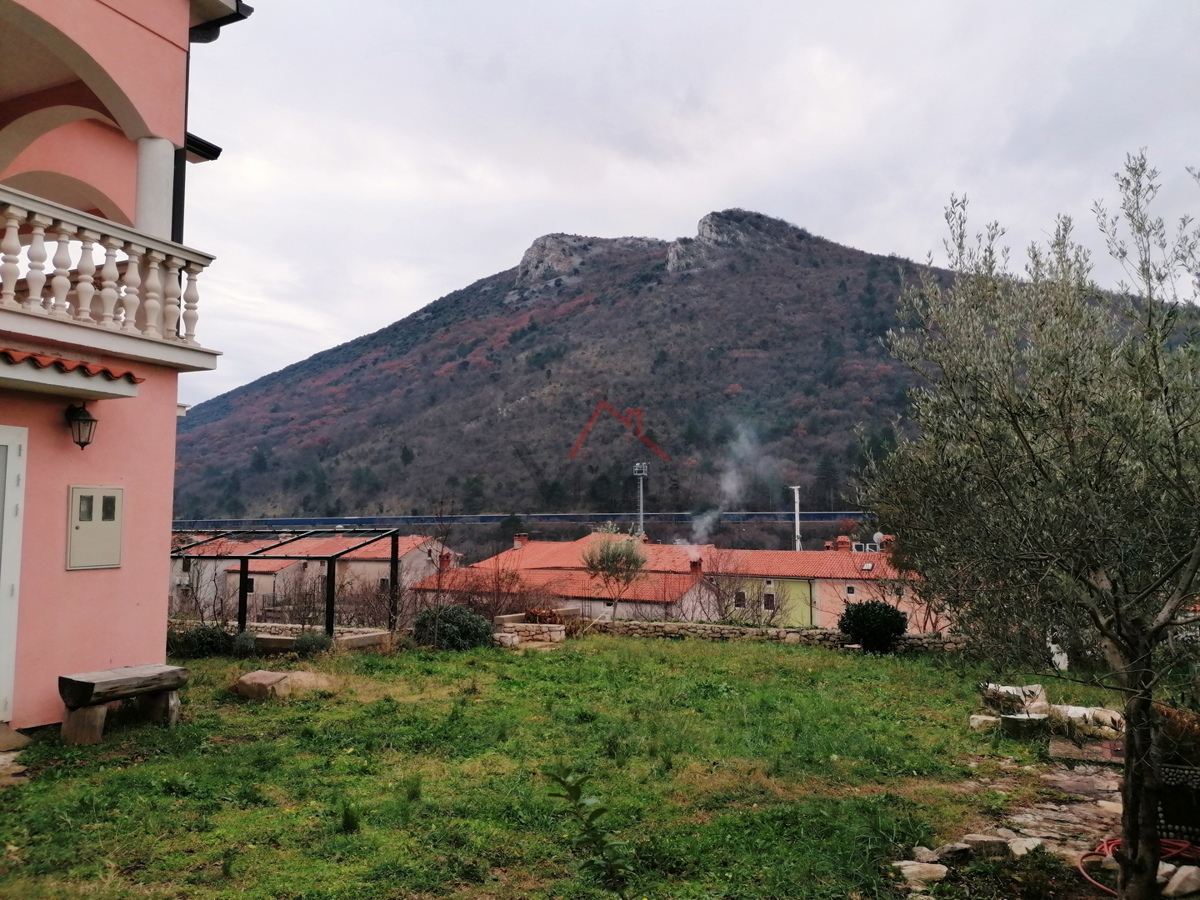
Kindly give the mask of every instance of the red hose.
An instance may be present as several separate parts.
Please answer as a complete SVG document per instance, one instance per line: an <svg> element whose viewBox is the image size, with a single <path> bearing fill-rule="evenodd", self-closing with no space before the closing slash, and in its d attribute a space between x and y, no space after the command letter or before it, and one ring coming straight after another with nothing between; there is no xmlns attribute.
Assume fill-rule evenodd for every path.
<svg viewBox="0 0 1200 900"><path fill-rule="evenodd" d="M1116 896L1117 892L1098 882L1089 875L1085 868L1085 861L1093 856L1103 858L1115 854L1123 842L1117 838L1111 838L1102 842L1095 850L1081 855L1077 865L1078 870L1085 880L1106 893ZM1160 843L1162 861L1177 859L1181 861L1200 862L1200 846L1182 840L1162 839Z"/></svg>

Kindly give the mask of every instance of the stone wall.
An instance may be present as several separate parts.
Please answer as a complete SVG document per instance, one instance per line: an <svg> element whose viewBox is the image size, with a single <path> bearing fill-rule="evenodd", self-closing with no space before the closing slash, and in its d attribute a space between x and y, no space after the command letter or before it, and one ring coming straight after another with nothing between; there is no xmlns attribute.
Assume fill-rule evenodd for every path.
<svg viewBox="0 0 1200 900"><path fill-rule="evenodd" d="M839 648L851 643L850 638L839 631L827 629L773 628L751 627L689 622L662 622L627 620L594 622L590 630L596 633L656 638L696 638L713 641L753 640L833 648ZM958 636L943 634L908 634L900 639L897 649L934 652L953 652L965 649L964 640Z"/></svg>
<svg viewBox="0 0 1200 900"><path fill-rule="evenodd" d="M535 641L557 643L565 641L566 635L565 625L559 624L542 624L519 622L504 622L497 625L493 637L494 643L500 646L515 646L526 642Z"/></svg>

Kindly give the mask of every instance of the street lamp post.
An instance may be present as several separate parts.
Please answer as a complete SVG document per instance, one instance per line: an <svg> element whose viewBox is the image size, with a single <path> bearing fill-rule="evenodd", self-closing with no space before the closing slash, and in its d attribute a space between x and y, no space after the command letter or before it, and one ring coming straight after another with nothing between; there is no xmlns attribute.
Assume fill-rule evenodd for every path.
<svg viewBox="0 0 1200 900"><path fill-rule="evenodd" d="M794 496L794 549L798 551L802 550L802 545L800 531L800 486L790 486Z"/></svg>
<svg viewBox="0 0 1200 900"><path fill-rule="evenodd" d="M648 463L635 463L634 468L634 475L638 478L639 494L638 535L644 535L644 480L648 475Z"/></svg>

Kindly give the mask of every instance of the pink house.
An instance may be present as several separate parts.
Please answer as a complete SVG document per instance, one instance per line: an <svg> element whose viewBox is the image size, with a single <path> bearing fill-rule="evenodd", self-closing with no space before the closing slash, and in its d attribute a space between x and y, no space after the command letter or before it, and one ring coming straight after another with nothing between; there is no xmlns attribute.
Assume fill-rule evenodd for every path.
<svg viewBox="0 0 1200 900"><path fill-rule="evenodd" d="M0 722L16 728L59 722L64 714L56 683L61 674L164 661L178 375L215 368L217 353L202 346L197 336L199 283L213 257L182 245L185 162L215 158L220 149L185 132L190 44L212 41L223 26L245 18L252 10L237 0L0 0L0 251Z"/></svg>

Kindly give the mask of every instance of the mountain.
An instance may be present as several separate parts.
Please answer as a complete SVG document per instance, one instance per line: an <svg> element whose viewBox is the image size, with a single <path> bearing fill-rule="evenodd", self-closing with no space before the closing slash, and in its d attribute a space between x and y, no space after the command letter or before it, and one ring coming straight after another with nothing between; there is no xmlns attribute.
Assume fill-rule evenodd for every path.
<svg viewBox="0 0 1200 900"><path fill-rule="evenodd" d="M176 510L178 516L413 514L444 512L629 509L636 504L635 462L649 462L647 509L667 510L709 508L790 509L792 484L802 484L805 509L843 508L841 492L858 456L857 425L876 443L886 443L911 379L877 340L893 323L901 282L921 268L901 258L877 256L836 244L778 219L734 208L701 218L696 237L669 241L629 237L612 239L553 234L536 239L517 266L451 293L392 325L316 355L195 407L180 421ZM603 409L573 458L568 458L602 399L617 413Z"/></svg>

